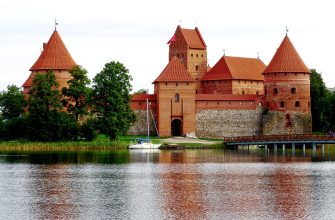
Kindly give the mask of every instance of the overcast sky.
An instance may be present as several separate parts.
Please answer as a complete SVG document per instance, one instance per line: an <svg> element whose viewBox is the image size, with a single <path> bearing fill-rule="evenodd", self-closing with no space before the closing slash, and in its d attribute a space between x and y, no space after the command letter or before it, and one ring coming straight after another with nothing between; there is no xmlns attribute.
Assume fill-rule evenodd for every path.
<svg viewBox="0 0 335 220"><path fill-rule="evenodd" d="M168 47L167 42L172 36L178 24L185 28L199 28L207 45L209 63L212 67L223 54L223 48L228 56L257 57L258 51L264 63L268 64L285 35L286 25L289 30L288 35L307 66L321 72L327 87L335 87L335 14L332 0L282 0L278 1L266 0L209 0L205 1L193 0L171 0L167 1L151 0L120 0L116 1L108 0L79 0L60 0L56 1L40 0L21 1L17 0L9 0L0 2L0 90L4 90L9 83L21 86L30 74L29 69L37 59L41 51L43 42L47 42L54 29L54 18L59 23L57 29L74 60L88 70L91 79L102 70L104 64L113 60L120 61L129 69L133 79L132 84L135 91L142 88L148 88L153 91L152 83L168 63Z"/></svg>

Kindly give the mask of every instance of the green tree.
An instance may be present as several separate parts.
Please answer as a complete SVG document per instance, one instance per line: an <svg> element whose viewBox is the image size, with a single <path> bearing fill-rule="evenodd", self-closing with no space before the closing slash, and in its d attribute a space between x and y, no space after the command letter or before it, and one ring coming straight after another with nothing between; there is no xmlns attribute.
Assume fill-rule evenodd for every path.
<svg viewBox="0 0 335 220"><path fill-rule="evenodd" d="M130 82L132 79L129 73L128 69L126 69L122 63L113 61L106 64L103 70L94 77L93 82L92 101L94 106L93 109L94 116L96 117L96 126L100 132L109 136L110 140L115 140L118 134L122 134L125 133L136 119L134 112L130 109L130 101L131 97L129 93L131 90L131 86Z"/></svg>
<svg viewBox="0 0 335 220"><path fill-rule="evenodd" d="M311 99L311 103L312 121L313 131L325 131L329 129L331 125L329 120L333 111L333 110L329 109L331 108L330 103L330 92L327 88L324 82L320 73L318 73L315 69L311 69L311 83L310 87Z"/></svg>
<svg viewBox="0 0 335 220"><path fill-rule="evenodd" d="M25 131L25 126L24 109L26 106L26 101L25 101L22 93L18 87L14 85L8 85L7 90L0 93L0 107L2 123L2 129L1 134L2 138L11 139L23 138Z"/></svg>
<svg viewBox="0 0 335 220"><path fill-rule="evenodd" d="M87 103L88 99L87 99L90 92L90 88L87 86L91 83L87 76L87 70L83 68L80 66L75 66L68 72L70 73L72 78L68 81L69 88L63 87L62 89L62 93L64 97L64 104L67 108L68 112L73 115L77 122L83 116L87 115L88 113L88 107Z"/></svg>
<svg viewBox="0 0 335 220"><path fill-rule="evenodd" d="M134 92L134 94L148 94L148 90L146 89L142 89L144 88L140 89Z"/></svg>
<svg viewBox="0 0 335 220"><path fill-rule="evenodd" d="M61 112L62 108L61 99L61 95L58 89L58 83L55 78L53 71L49 71L45 74L37 74L34 79L32 85L31 89L29 93L29 109L28 107L29 114L28 119L29 131L29 138L33 140L52 141L70 139L74 136L72 131L76 124L74 120L65 113Z"/></svg>

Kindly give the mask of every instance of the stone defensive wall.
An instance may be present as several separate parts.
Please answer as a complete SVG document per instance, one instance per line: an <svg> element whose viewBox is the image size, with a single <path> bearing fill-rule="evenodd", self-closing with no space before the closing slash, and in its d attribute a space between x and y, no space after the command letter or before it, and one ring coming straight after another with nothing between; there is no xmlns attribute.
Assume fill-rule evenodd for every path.
<svg viewBox="0 0 335 220"><path fill-rule="evenodd" d="M157 133L155 128L155 124L157 121L157 104L156 95L140 94L135 94L137 95L133 95L131 102L131 107L134 111L136 115L137 119L133 126L131 126L127 133L130 135L147 135L147 117L146 105L147 105L146 101L148 98L149 104L149 117L150 131L150 135L156 135Z"/></svg>
<svg viewBox="0 0 335 220"><path fill-rule="evenodd" d="M274 135L297 134L304 134L311 133L312 129L312 122L311 113L304 113L291 111L287 112L273 111L265 111L263 117L263 135Z"/></svg>

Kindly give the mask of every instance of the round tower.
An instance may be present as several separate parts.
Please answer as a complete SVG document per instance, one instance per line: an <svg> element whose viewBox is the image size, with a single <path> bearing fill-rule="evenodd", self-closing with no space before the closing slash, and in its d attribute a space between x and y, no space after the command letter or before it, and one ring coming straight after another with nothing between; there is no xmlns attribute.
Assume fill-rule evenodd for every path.
<svg viewBox="0 0 335 220"><path fill-rule="evenodd" d="M264 119L263 134L299 134L311 132L310 90L310 71L304 63L287 35L286 35L269 64L263 73L264 77L265 106L269 110Z"/></svg>

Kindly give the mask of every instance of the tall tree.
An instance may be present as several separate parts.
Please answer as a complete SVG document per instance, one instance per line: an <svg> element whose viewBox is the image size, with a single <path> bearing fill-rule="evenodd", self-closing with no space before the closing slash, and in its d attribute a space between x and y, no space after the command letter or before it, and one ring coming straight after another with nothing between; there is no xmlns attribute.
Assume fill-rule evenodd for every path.
<svg viewBox="0 0 335 220"><path fill-rule="evenodd" d="M106 64L102 71L95 76L93 80L92 102L94 106L93 111L96 117L97 127L100 132L109 136L110 140L115 140L118 134L122 134L126 132L134 121L135 121L136 117L130 106L130 101L131 97L129 93L132 89L130 82L132 79L127 68L125 68L123 64L118 62L113 61Z"/></svg>
<svg viewBox="0 0 335 220"><path fill-rule="evenodd" d="M24 136L25 130L24 109L26 106L26 102L21 91L17 86L13 85L8 85L7 90L0 93L0 107L2 123L2 130L0 136L7 139L12 139L21 138Z"/></svg>
<svg viewBox="0 0 335 220"><path fill-rule="evenodd" d="M73 115L77 122L82 116L89 114L88 113L88 109L87 102L88 104L88 99L87 99L90 92L90 88L87 86L91 83L87 76L87 70L78 65L72 68L69 72L70 73L72 78L68 81L69 88L63 87L62 89L62 93L64 97L64 103L67 108L68 112Z"/></svg>
<svg viewBox="0 0 335 220"><path fill-rule="evenodd" d="M329 114L334 114L329 112L330 105L329 100L330 91L327 88L324 82L320 73L318 73L315 69L311 69L311 85L310 89L311 95L311 103L312 121L313 131L325 131L330 128Z"/></svg>
<svg viewBox="0 0 335 220"><path fill-rule="evenodd" d="M58 89L58 83L55 78L53 71L49 71L45 74L37 74L34 79L32 85L31 89L29 93L29 109L28 107L29 114L28 119L30 134L30 139L36 140L47 141L54 141L64 139L71 139L71 131L75 125L74 121L63 112L61 112L62 108L61 99L61 95Z"/></svg>
<svg viewBox="0 0 335 220"><path fill-rule="evenodd" d="M26 105L26 101L25 101L22 93L18 87L14 85L11 85L7 86L7 91L4 91L0 93L0 105L2 119L9 120L16 118L22 117L24 112L24 109Z"/></svg>

